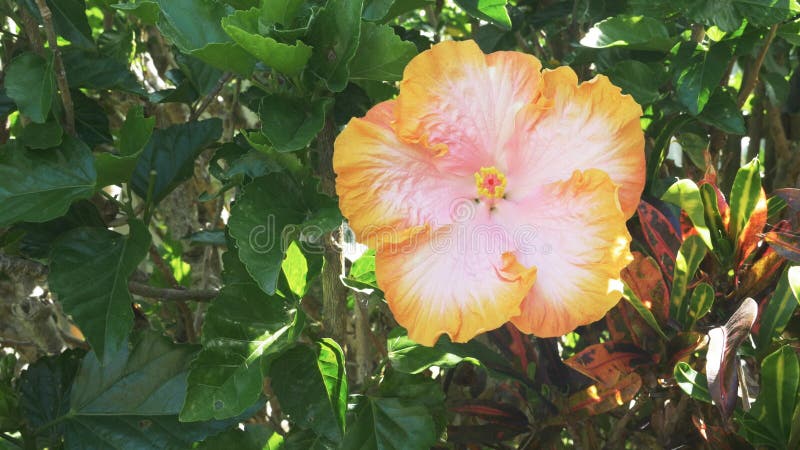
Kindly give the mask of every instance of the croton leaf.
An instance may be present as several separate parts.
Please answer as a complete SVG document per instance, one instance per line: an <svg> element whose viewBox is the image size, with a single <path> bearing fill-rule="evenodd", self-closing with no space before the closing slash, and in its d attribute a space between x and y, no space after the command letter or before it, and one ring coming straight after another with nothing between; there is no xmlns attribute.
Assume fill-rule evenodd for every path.
<svg viewBox="0 0 800 450"><path fill-rule="evenodd" d="M571 395L567 401L566 412L579 416L596 415L604 413L629 403L640 390L642 383L642 379L637 373L633 372L620 378L613 385L594 384L583 390Z"/></svg>
<svg viewBox="0 0 800 450"><path fill-rule="evenodd" d="M691 306L691 301L687 298L687 289L691 281L694 277L700 264L706 255L706 246L698 235L688 236L681 246L676 259L675 268L670 298L670 317L678 321L685 329L688 321L689 310Z"/></svg>
<svg viewBox="0 0 800 450"><path fill-rule="evenodd" d="M673 374L678 385L686 394L693 398L707 403L711 403L711 397L709 392L708 385L705 375L697 372L685 362L679 362L675 365Z"/></svg>
<svg viewBox="0 0 800 450"><path fill-rule="evenodd" d="M800 299L800 266L795 266L784 270L773 293L759 317L758 331L756 343L757 349L760 354L764 355L769 348L772 340L781 335L798 306Z"/></svg>
<svg viewBox="0 0 800 450"><path fill-rule="evenodd" d="M607 341L602 343L591 345L575 355L564 361L566 365L605 385L613 385L623 376L629 374L639 366L648 364L653 362L651 355L634 344L622 342Z"/></svg>
<svg viewBox="0 0 800 450"><path fill-rule="evenodd" d="M645 239L651 249L656 260L661 267L664 274L668 277L667 282L671 282L673 274L675 270L675 261L679 249L681 245L681 240L674 226L664 214L651 204L644 201L641 201L638 207L638 215L639 219Z"/></svg>
<svg viewBox="0 0 800 450"><path fill-rule="evenodd" d="M691 220L696 231L707 245L709 249L713 250L713 245L710 232L706 224L704 211L705 211L698 186L692 180L686 179L682 179L670 186L661 198L663 200L681 207L687 214Z"/></svg>
<svg viewBox="0 0 800 450"><path fill-rule="evenodd" d="M730 198L730 213L729 236L738 245L739 240L741 235L757 206L761 197L762 188L761 187L760 164L757 158L756 158L738 170L734 180Z"/></svg>

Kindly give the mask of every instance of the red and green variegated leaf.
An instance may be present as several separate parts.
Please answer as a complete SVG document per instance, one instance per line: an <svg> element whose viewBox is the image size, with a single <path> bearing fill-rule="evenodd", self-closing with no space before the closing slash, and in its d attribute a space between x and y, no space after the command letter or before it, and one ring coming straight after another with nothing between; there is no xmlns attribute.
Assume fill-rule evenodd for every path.
<svg viewBox="0 0 800 450"><path fill-rule="evenodd" d="M684 241L679 250L675 261L674 272L670 298L670 318L674 318L685 328L688 311L689 307L689 303L686 298L688 286L690 282L694 277L701 262L704 258L707 252L706 247L702 240L699 236L690 236Z"/></svg>
<svg viewBox="0 0 800 450"><path fill-rule="evenodd" d="M773 223L779 220L781 213L785 210L788 205L786 201L781 196L774 195L767 200L767 220L769 223Z"/></svg>
<svg viewBox="0 0 800 450"><path fill-rule="evenodd" d="M629 304L634 309L638 312L641 317L661 338L666 340L668 338L661 328L658 322L653 314L649 305L644 303L632 292L628 286L625 285L623 297Z"/></svg>
<svg viewBox="0 0 800 450"><path fill-rule="evenodd" d="M739 285L738 294L742 297L755 297L762 291L768 287L773 285L775 278L779 275L785 261L773 248L767 247L763 255L750 266L739 278Z"/></svg>
<svg viewBox="0 0 800 450"><path fill-rule="evenodd" d="M800 266L795 266L784 271L780 278L774 292L767 302L760 315L756 344L759 355L765 355L769 349L773 340L782 334L798 305L798 299L796 295L800 294Z"/></svg>
<svg viewBox="0 0 800 450"><path fill-rule="evenodd" d="M605 385L613 385L623 376L631 372L636 368L653 362L652 355L631 343L607 341L607 342L591 345L572 357L564 361L566 365L583 374Z"/></svg>
<svg viewBox="0 0 800 450"><path fill-rule="evenodd" d="M746 298L724 326L715 328L709 331L708 335L709 339L706 363L706 373L711 396L724 418L728 418L734 410L737 398L738 378L738 367L739 361L736 355L737 349L749 333L757 315L759 305L751 298Z"/></svg>
<svg viewBox="0 0 800 450"><path fill-rule="evenodd" d="M703 333L692 331L681 332L671 339L667 346L667 354L670 358L669 365L674 366L677 362L686 361L699 349L706 345L708 341L707 335Z"/></svg>
<svg viewBox="0 0 800 450"><path fill-rule="evenodd" d="M705 215L705 210L698 186L691 180L687 179L683 179L678 181L668 188L661 198L665 201L680 207L687 215L691 221L697 233L703 240L709 249L713 249L713 244L711 238L710 232L706 224Z"/></svg>
<svg viewBox="0 0 800 450"><path fill-rule="evenodd" d="M667 324L669 312L669 292L658 264L654 259L639 252L633 252L634 260L621 272L621 277L634 295L661 324Z"/></svg>
<svg viewBox="0 0 800 450"><path fill-rule="evenodd" d="M780 189L773 190L773 194L783 199L788 207L795 211L800 211L800 189L794 188L784 188Z"/></svg>
<svg viewBox="0 0 800 450"><path fill-rule="evenodd" d="M761 390L751 410L743 416L741 421L742 427L741 432L754 445L774 446L778 448L788 448L793 424L793 417L798 401L798 385L800 381L800 363L794 350L789 346L784 346L773 353L764 358L761 364ZM755 426L754 422L761 426Z"/></svg>
<svg viewBox="0 0 800 450"><path fill-rule="evenodd" d="M729 236L737 245L737 253L738 251L739 238L746 226L756 208L759 201L762 189L761 187L760 166L757 158L740 168L735 177L729 202L730 204L730 223L728 228Z"/></svg>
<svg viewBox="0 0 800 450"><path fill-rule="evenodd" d="M781 257L794 262L800 262L800 235L796 232L774 229L765 234L764 239Z"/></svg>
<svg viewBox="0 0 800 450"><path fill-rule="evenodd" d="M570 396L567 402L567 412L581 416L601 414L627 404L631 401L641 388L642 381L640 376L634 372L622 377L614 384L610 386L606 386L599 384L594 384L585 389Z"/></svg>
<svg viewBox="0 0 800 450"><path fill-rule="evenodd" d="M688 364L684 362L678 362L674 368L673 375L678 385L686 394L695 399L710 404L712 400L705 375L696 371Z"/></svg>
<svg viewBox="0 0 800 450"><path fill-rule="evenodd" d="M766 196L763 189L761 189L759 195L755 208L750 216L737 241L736 267L740 267L751 254L758 248L758 244L762 237L764 228L767 223L768 210Z"/></svg>
<svg viewBox="0 0 800 450"><path fill-rule="evenodd" d="M728 236L727 230L729 222L730 210L724 196L716 186L708 182L701 182L699 188L704 207L704 213L714 247L714 252L720 260L723 265L727 265L732 256L733 250L733 245Z"/></svg>
<svg viewBox="0 0 800 450"><path fill-rule="evenodd" d="M641 201L638 208L638 216L645 238L655 258L666 277L671 278L674 271L675 260L681 241L680 237L672 224L663 213L653 206L645 201Z"/></svg>
<svg viewBox="0 0 800 450"><path fill-rule="evenodd" d="M686 315L683 319L687 329L692 329L698 320L705 316L711 309L715 298L715 292L712 286L707 283L700 283L694 289L686 311Z"/></svg>

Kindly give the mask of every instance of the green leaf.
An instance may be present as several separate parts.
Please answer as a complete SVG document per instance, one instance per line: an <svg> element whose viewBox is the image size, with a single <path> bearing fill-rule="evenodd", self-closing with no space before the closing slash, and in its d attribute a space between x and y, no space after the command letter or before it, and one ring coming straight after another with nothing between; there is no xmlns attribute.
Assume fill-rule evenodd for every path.
<svg viewBox="0 0 800 450"><path fill-rule="evenodd" d="M368 22L362 22L360 43L357 51L350 65L350 78L355 80L360 79L383 81L399 81L402 77L403 71L408 62L417 54L416 46L410 42L401 40L389 25L378 25Z"/></svg>
<svg viewBox="0 0 800 450"><path fill-rule="evenodd" d="M659 88L665 80L665 74L662 67L655 65L646 64L636 60L626 60L614 64L607 73L614 84L622 88L623 92L632 95L638 103L643 104L653 103L660 98Z"/></svg>
<svg viewBox="0 0 800 450"><path fill-rule="evenodd" d="M102 144L111 144L113 141L109 128L108 116L99 103L88 97L78 90L73 90L72 95L74 110L75 127L78 137L92 148Z"/></svg>
<svg viewBox="0 0 800 450"><path fill-rule="evenodd" d="M407 12L420 9L433 3L433 0L364 0L363 19L369 21L385 23Z"/></svg>
<svg viewBox="0 0 800 450"><path fill-rule="evenodd" d="M246 424L242 429L234 428L207 439L195 447L196 450L216 450L228 448L234 448L237 450L278 450L283 448L283 437L265 425L261 424Z"/></svg>
<svg viewBox="0 0 800 450"><path fill-rule="evenodd" d="M369 450L395 450L415 448L431 448L436 442L435 426L426 407L409 401L397 398L384 398L366 397L359 411L356 412L356 419L345 437L342 448Z"/></svg>
<svg viewBox="0 0 800 450"><path fill-rule="evenodd" d="M698 186L691 179L681 179L668 188L666 192L662 195L661 199L678 206L686 212L693 224L698 234L703 240L709 250L713 250L713 244L711 238L711 233L706 225L705 216L705 210Z"/></svg>
<svg viewBox="0 0 800 450"><path fill-rule="evenodd" d="M349 70L348 66L355 54L358 47L361 27L360 20L362 5L362 0L328 0L325 7L321 9L313 19L309 27L308 42L314 49L310 61L310 68L312 73L324 81L328 89L334 92L342 91L346 87L349 76Z"/></svg>
<svg viewBox="0 0 800 450"><path fill-rule="evenodd" d="M133 324L132 298L128 289L128 279L150 248L150 234L145 225L134 219L129 219L130 233L126 236L101 228L77 228L65 234L54 246L49 278L50 287L57 295L66 313L72 316L97 354L101 358L107 353L115 353L126 344L128 334ZM76 283L76 280L91 280L91 283Z"/></svg>
<svg viewBox="0 0 800 450"><path fill-rule="evenodd" d="M472 16L478 19L482 19L505 29L510 30L512 25L508 12L506 8L507 0L454 0L459 6Z"/></svg>
<svg viewBox="0 0 800 450"><path fill-rule="evenodd" d="M773 340L781 335L788 324L796 309L800 298L800 267L796 266L785 269L781 276L773 293L760 316L759 323L759 330L756 342L758 353L762 355L766 354Z"/></svg>
<svg viewBox="0 0 800 450"><path fill-rule="evenodd" d="M706 246L701 238L695 234L686 238L679 249L676 259L672 286L670 298L670 317L675 319L686 329L688 317L688 312L691 305L686 297L688 285L694 276L701 262L706 255Z"/></svg>
<svg viewBox="0 0 800 450"><path fill-rule="evenodd" d="M252 73L255 64L255 60L249 53L236 43L232 42L226 42L222 43L210 43L203 47L189 52L192 55L214 67L221 70L232 71L240 75L248 76Z"/></svg>
<svg viewBox="0 0 800 450"><path fill-rule="evenodd" d="M668 338L659 325L658 322L650 309L646 307L643 303L629 287L625 284L623 298L630 303L645 321L649 325L665 340L668 340Z"/></svg>
<svg viewBox="0 0 800 450"><path fill-rule="evenodd" d="M710 284L703 282L696 286L692 294L688 307L687 316L681 320L688 325L686 325L686 329L692 329L697 321L706 315L710 311L715 299L715 293L714 289Z"/></svg>
<svg viewBox="0 0 800 450"><path fill-rule="evenodd" d="M800 12L800 4L795 0L733 0L738 11L752 24L763 27L768 27L794 17Z"/></svg>
<svg viewBox="0 0 800 450"><path fill-rule="evenodd" d="M259 18L262 12L258 9L254 8L247 11L238 11L232 15L222 19L222 27L231 38L244 49L267 65L286 75L293 76L302 72L312 54L312 48L297 39L294 45L281 43L270 37L261 35L259 28Z"/></svg>
<svg viewBox="0 0 800 450"><path fill-rule="evenodd" d="M23 145L32 149L46 149L58 146L62 143L63 130L60 124L57 120L51 120L41 124L34 122L28 123L16 136Z"/></svg>
<svg viewBox="0 0 800 450"><path fill-rule="evenodd" d="M697 400L711 404L712 400L709 392L706 378L704 374L699 373L692 368L685 362L678 362L674 368L673 374L678 385L687 395Z"/></svg>
<svg viewBox="0 0 800 450"><path fill-rule="evenodd" d="M656 19L644 16L632 16L620 15L606 19L595 24L580 41L581 45L593 48L625 47L633 49L645 50L668 51L672 46L672 40L666 27L662 22Z"/></svg>
<svg viewBox="0 0 800 450"><path fill-rule="evenodd" d="M729 235L733 242L738 242L739 236L746 226L750 218L756 207L761 191L761 187L760 164L757 157L738 170L734 180L729 201L730 207Z"/></svg>
<svg viewBox="0 0 800 450"><path fill-rule="evenodd" d="M792 426L792 420L795 409L798 403L798 384L800 380L800 363L794 350L789 346L783 346L778 350L764 358L761 364L761 390L756 401L749 412L744 415L740 432L754 445L767 445L779 448L787 448ZM768 432L769 439L765 440L751 432L752 427L748 425L754 422L758 423L764 431Z"/></svg>
<svg viewBox="0 0 800 450"><path fill-rule="evenodd" d="M191 366L185 403L180 414L181 421L193 421L228 418L240 414L257 400L263 388L263 362L281 351L293 342L295 334L300 332L296 316L294 322L285 299L264 294L249 276L233 250L223 255L225 285L206 313L202 336L203 348Z"/></svg>
<svg viewBox="0 0 800 450"><path fill-rule="evenodd" d="M87 51L69 46L60 48L69 86L74 89L81 88L101 90L108 89L116 89L143 96L145 92L135 75L131 73L127 65L115 58L103 56L95 52Z"/></svg>
<svg viewBox="0 0 800 450"><path fill-rule="evenodd" d="M702 122L712 125L727 133L740 135L744 135L746 132L745 122L741 111L736 102L733 90L726 88L721 88L715 92L698 118Z"/></svg>
<svg viewBox="0 0 800 450"><path fill-rule="evenodd" d="M219 139L222 132L222 121L217 118L202 121L177 124L165 129L158 129L153 132L151 137L138 159L131 180L131 186L134 192L142 198L146 200L151 171L155 171L152 199L154 203L158 203L172 191L178 185L192 176L194 168L194 161L200 152Z"/></svg>
<svg viewBox="0 0 800 450"><path fill-rule="evenodd" d="M685 114L674 116L661 126L654 143L653 151L647 159L647 163L646 191L650 191L652 187L652 183L658 179L658 172L665 159L673 136L689 123L693 121L692 117Z"/></svg>
<svg viewBox="0 0 800 450"><path fill-rule="evenodd" d="M248 272L263 291L271 295L275 293L279 273L286 249L290 242L287 238L289 233L288 226L302 223L304 219L303 201L298 188L287 176L280 174L272 174L257 179L244 187L232 208L228 225L230 234L235 239L239 252L239 257L246 267Z"/></svg>
<svg viewBox="0 0 800 450"><path fill-rule="evenodd" d="M65 416L66 422L65 447L73 448L190 448L194 442L219 432L240 421L240 419L188 424L179 422L177 414L181 407L186 391L186 371L189 363L195 355L197 346L176 345L160 335L149 332L135 338L130 350L126 345L118 352L107 356L103 365L94 353L89 353L83 361L71 387L70 412Z"/></svg>
<svg viewBox="0 0 800 450"><path fill-rule="evenodd" d="M279 400L283 411L287 413L295 423L304 428L310 428L318 434L334 442L340 442L344 433L347 402L347 382L343 352L336 342L327 337L316 343L316 351L309 347L301 345L288 350L272 363L270 371L272 388Z"/></svg>
<svg viewBox="0 0 800 450"><path fill-rule="evenodd" d="M97 185L102 187L114 184L118 184L129 181L137 163L138 158L151 136L155 122L155 117L144 118L143 108L139 105L129 108L124 124L120 130L119 146L120 150L119 155L108 153L101 153L95 154L95 163L97 167L98 176Z"/></svg>
<svg viewBox="0 0 800 450"><path fill-rule="evenodd" d="M146 25L154 25L157 23L160 13L160 9L155 0L140 0L134 3L118 3L110 5L112 8L126 12L138 18Z"/></svg>
<svg viewBox="0 0 800 450"><path fill-rule="evenodd" d="M303 4L303 0L261 0L261 15L265 22L269 24L279 24L287 28L291 26L300 9Z"/></svg>
<svg viewBox="0 0 800 450"><path fill-rule="evenodd" d="M89 197L94 193L96 175L90 150L82 142L65 135L61 147L44 152L27 150L12 144L5 146L0 153L0 227L21 221L42 222L64 215L73 201Z"/></svg>
<svg viewBox="0 0 800 450"><path fill-rule="evenodd" d="M12 60L6 69L6 74L4 82L7 95L14 100L20 112L36 123L44 123L47 119L56 90L55 83L55 76L53 71L52 54L46 59L32 53L23 53Z"/></svg>
<svg viewBox="0 0 800 450"><path fill-rule="evenodd" d="M307 287L308 264L305 256L296 242L292 242L286 252L286 256L281 266L290 288L292 292L297 298L301 298L305 295Z"/></svg>
<svg viewBox="0 0 800 450"><path fill-rule="evenodd" d="M477 366L485 366L503 371L510 368L508 361L477 341L470 341L466 343L453 343L443 336L433 347L423 346L411 340L402 329L397 329L388 336L387 342L388 356L394 369L401 372L413 374L421 373L432 366L447 368L454 367L462 362L468 362Z"/></svg>
<svg viewBox="0 0 800 450"><path fill-rule="evenodd" d="M307 147L323 127L326 111L331 103L331 98L321 98L312 102L302 99L298 99L275 95L269 95L262 99L260 107L260 114L262 125L262 132L277 151L281 152L294 151Z"/></svg>
<svg viewBox="0 0 800 450"><path fill-rule="evenodd" d="M187 53L206 47L209 43L223 43L232 41L221 27L221 19L228 15L227 8L221 3L211 0L156 0L161 10L161 16L158 22L158 27L162 34L174 43L182 52Z"/></svg>
<svg viewBox="0 0 800 450"><path fill-rule="evenodd" d="M95 45L92 36L92 31L86 15L86 5L84 0L48 0L47 3L52 13L52 19L56 33L71 42L73 46L88 49L94 49Z"/></svg>
<svg viewBox="0 0 800 450"><path fill-rule="evenodd" d="M728 62L733 54L733 46L728 42L720 42L712 45L707 51L703 49L696 51L686 66L680 68L676 80L676 94L679 101L686 107L692 115L698 115L706 106L724 75Z"/></svg>

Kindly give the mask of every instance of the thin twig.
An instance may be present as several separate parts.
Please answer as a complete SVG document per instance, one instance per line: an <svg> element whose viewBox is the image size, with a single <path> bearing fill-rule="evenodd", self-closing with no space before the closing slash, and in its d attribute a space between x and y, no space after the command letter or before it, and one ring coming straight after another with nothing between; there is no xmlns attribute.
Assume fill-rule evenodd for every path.
<svg viewBox="0 0 800 450"><path fill-rule="evenodd" d="M766 56L768 50L777 32L778 24L774 24L771 29L765 40L760 52L757 57L753 65L749 68L750 70L743 75L743 79L738 98L737 105L741 108L744 104L751 93L756 86L761 68Z"/></svg>
<svg viewBox="0 0 800 450"><path fill-rule="evenodd" d="M229 72L223 75L217 83L213 90L204 98L196 110L194 110L190 116L189 121L193 121L197 120L202 113L211 103L217 97L219 93L222 89L228 82L233 77L233 73Z"/></svg>
<svg viewBox="0 0 800 450"><path fill-rule="evenodd" d="M75 135L75 130L74 109L70 91L67 81L65 69L57 43L57 38L52 19L52 13L45 0L36 0L37 5L42 17L49 47L53 53L55 73L64 109L64 127L68 134Z"/></svg>

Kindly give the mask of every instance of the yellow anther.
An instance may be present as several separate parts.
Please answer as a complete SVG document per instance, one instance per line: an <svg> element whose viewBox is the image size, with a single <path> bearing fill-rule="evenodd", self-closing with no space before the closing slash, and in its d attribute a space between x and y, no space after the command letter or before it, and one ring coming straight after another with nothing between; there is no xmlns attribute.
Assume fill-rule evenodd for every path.
<svg viewBox="0 0 800 450"><path fill-rule="evenodd" d="M493 166L491 167L482 167L479 172L474 173L476 185L479 195L489 198L499 198L503 197L507 183L505 175Z"/></svg>

